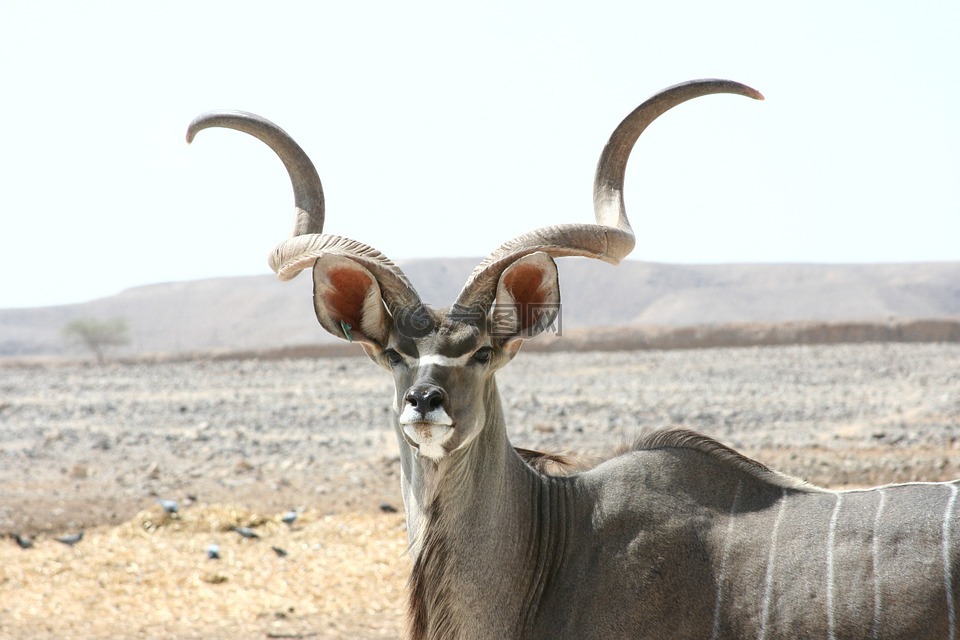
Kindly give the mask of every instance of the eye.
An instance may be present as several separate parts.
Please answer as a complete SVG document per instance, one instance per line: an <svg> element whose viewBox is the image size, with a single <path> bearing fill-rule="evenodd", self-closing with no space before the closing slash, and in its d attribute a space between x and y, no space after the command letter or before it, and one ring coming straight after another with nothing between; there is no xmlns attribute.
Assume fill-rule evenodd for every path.
<svg viewBox="0 0 960 640"><path fill-rule="evenodd" d="M481 364L485 364L489 362L491 358L493 349L490 347L483 347L476 352L473 356L474 361Z"/></svg>
<svg viewBox="0 0 960 640"><path fill-rule="evenodd" d="M403 356L398 352L395 349L389 348L384 350L383 354L391 366L397 366L403 362Z"/></svg>

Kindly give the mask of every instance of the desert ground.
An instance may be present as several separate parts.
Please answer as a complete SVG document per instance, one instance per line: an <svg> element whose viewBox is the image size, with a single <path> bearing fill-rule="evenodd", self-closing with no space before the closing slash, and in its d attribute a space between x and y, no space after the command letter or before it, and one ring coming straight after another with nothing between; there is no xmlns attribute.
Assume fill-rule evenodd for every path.
<svg viewBox="0 0 960 640"><path fill-rule="evenodd" d="M0 593L0 638L392 638L401 634L407 560L396 439L389 425L392 384L388 375L362 357L277 360L259 359L93 365L85 363L0 363ZM708 434L775 468L831 488L960 477L960 344L885 344L523 354L497 375L513 442L517 445L600 457L647 429L682 425ZM55 538L82 531L84 538L70 547ZM159 500L176 500L178 513L166 513ZM292 525L280 520L290 509L300 514ZM243 538L234 527L249 527L258 538ZM32 539L32 547L23 550L12 535ZM220 559L207 558L210 544L219 546Z"/></svg>

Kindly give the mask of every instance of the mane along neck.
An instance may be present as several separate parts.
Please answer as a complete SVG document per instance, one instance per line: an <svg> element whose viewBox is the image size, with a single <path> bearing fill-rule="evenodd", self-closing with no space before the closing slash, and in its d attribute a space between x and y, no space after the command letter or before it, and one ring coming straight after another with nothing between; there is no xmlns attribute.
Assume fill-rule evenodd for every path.
<svg viewBox="0 0 960 640"><path fill-rule="evenodd" d="M721 463L734 468L770 485L792 490L814 492L827 491L802 479L772 470L763 464L744 455L708 436L686 429L672 428L652 432L639 437L626 451L645 451L661 449L684 449L696 451Z"/></svg>

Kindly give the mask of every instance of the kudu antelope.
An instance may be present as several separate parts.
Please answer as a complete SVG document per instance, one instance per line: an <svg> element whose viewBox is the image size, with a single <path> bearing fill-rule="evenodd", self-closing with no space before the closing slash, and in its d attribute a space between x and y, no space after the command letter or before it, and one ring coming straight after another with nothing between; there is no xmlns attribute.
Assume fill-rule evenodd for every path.
<svg viewBox="0 0 960 640"><path fill-rule="evenodd" d="M401 453L402 485L413 565L409 586L409 636L416 639L501 638L658 638L956 638L958 583L957 483L913 483L860 491L830 492L778 473L706 437L681 430L658 432L640 439L632 449L584 472L553 476L528 461L537 456L511 447L494 372L514 358L523 340L533 338L553 322L560 300L554 256L589 256L616 264L632 250L635 240L621 200L626 162L637 138L656 117L688 99L718 92L763 98L757 91L732 81L704 80L673 86L645 101L617 127L600 157L594 188L596 224L570 224L539 229L506 242L480 263L449 310L427 308L399 268L371 246L322 232L325 205L320 181L308 157L284 131L260 117L235 111L203 114L189 126L188 141L200 130L215 125L244 131L267 143L284 162L293 183L296 207L294 235L276 248L269 262L282 281L312 269L316 318L330 334L355 342L394 379L393 421Z"/></svg>

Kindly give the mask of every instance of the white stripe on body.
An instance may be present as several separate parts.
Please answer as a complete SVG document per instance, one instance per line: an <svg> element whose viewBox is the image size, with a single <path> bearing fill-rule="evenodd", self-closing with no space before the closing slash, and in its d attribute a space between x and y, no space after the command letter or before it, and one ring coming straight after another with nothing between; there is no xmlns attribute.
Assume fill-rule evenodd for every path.
<svg viewBox="0 0 960 640"><path fill-rule="evenodd" d="M876 640L879 636L882 607L879 568L879 553L880 549L879 534L880 523L886 497L884 490L882 488L878 490L879 496L877 510L874 518L872 544L872 565L874 588L874 609L872 631L871 637Z"/></svg>
<svg viewBox="0 0 960 640"><path fill-rule="evenodd" d="M914 486L944 486L957 485L960 480L951 480L949 481L942 481L934 482L920 481L900 483L893 483L875 487L855 489L849 489L838 491L831 491L831 493L838 494L868 493L892 488Z"/></svg>
<svg viewBox="0 0 960 640"><path fill-rule="evenodd" d="M954 600L950 554L951 519L958 492L957 484L950 484L950 495L945 512L942 527L942 552L946 598L947 602L948 630L947 640L955 640L956 630L956 616Z"/></svg>
<svg viewBox="0 0 960 640"><path fill-rule="evenodd" d="M828 640L836 640L835 629L834 594L834 551L836 527L842 501L842 494L838 493L831 518L828 532L827 549L827 589L826 596Z"/></svg>
<svg viewBox="0 0 960 640"><path fill-rule="evenodd" d="M772 531L765 580L764 596L762 605L759 635L759 640L764 640L766 635L773 586L772 581L778 531L785 507L787 490L783 487L781 496L780 505L774 524Z"/></svg>
<svg viewBox="0 0 960 640"><path fill-rule="evenodd" d="M723 595L723 589L727 559L731 544L734 526L734 517L737 507L742 484L742 481L738 481L731 507L728 514L728 521L721 559L717 584L716 600L715 601L713 626L711 636L711 640L717 640L720 627L720 614Z"/></svg>

